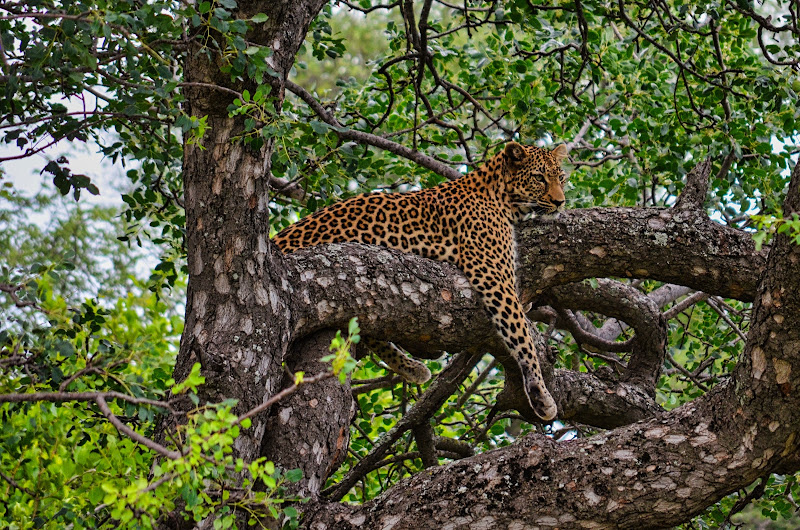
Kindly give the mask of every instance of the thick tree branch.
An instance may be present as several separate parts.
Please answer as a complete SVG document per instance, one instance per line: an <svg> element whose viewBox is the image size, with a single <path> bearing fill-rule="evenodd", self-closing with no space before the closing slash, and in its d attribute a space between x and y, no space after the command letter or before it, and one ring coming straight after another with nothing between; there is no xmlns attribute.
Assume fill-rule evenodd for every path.
<svg viewBox="0 0 800 530"><path fill-rule="evenodd" d="M295 342L287 355L287 372L283 382L284 390L277 393L260 408L265 410L269 402L275 403L266 422L261 443L260 456L279 463L284 469L302 469L303 477L299 483L292 486L292 495L316 498L330 475L336 470L344 459L350 442L349 427L355 404L348 382L342 384L337 377L331 377L330 365L318 361L328 353L334 333L329 330L316 333ZM298 386L293 383L294 374L298 371L322 374L311 378L315 384ZM303 436L286 436L293 432Z"/></svg>
<svg viewBox="0 0 800 530"><path fill-rule="evenodd" d="M664 411L655 401L652 395L638 386L629 383L604 380L594 375L568 370L556 370L555 378L559 391L559 418L586 425L600 426L606 429L611 429L661 415Z"/></svg>
<svg viewBox="0 0 800 530"><path fill-rule="evenodd" d="M756 252L754 243L748 233L721 225L708 219L704 213L692 210L626 208L604 209L568 210L554 217L544 217L522 222L517 231L520 260L520 282L524 298L531 299L543 293L546 288L594 277L646 278L689 287L723 297L750 301L754 299L757 283L765 264L766 250Z"/></svg>
<svg viewBox="0 0 800 530"><path fill-rule="evenodd" d="M520 282L528 298L549 288L593 277L643 277L704 288L708 293L748 301L754 298L756 283L764 267L764 251L757 252L748 233L724 227L692 212L658 209L630 209L620 208L567 211L554 218L540 218L525 222L519 230ZM364 333L390 336L418 356L438 357L441 351L459 351L477 343L488 345L494 341L494 331L480 311L482 306L466 280L454 266L394 251L355 244L337 244L299 251L286 258L291 281L298 286L295 333L300 336L328 326L344 326L352 316L362 315L361 326ZM453 337L464 336L467 329L470 338L465 341Z"/></svg>
<svg viewBox="0 0 800 530"><path fill-rule="evenodd" d="M420 457L425 468L436 466L438 463L436 456L436 449L434 441L434 432L432 427L428 421L423 421L413 427L412 431L420 453Z"/></svg>
<svg viewBox="0 0 800 530"><path fill-rule="evenodd" d="M622 381L638 385L647 393L654 395L657 381L663 364L667 334L666 322L659 308L653 300L633 287L614 280L599 279L595 287L580 283L553 288L548 295L554 298L550 305L591 311L618 318L635 328L636 335L632 342L632 354Z"/></svg>

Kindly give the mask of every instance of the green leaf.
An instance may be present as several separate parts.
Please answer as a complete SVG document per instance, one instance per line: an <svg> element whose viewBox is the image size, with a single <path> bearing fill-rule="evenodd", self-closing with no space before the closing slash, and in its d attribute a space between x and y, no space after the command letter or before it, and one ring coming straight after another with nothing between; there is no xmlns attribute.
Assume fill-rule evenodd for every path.
<svg viewBox="0 0 800 530"><path fill-rule="evenodd" d="M300 481L303 477L303 473L301 469L297 468L298 469L293 469L286 472L285 475L286 479L292 483L296 483Z"/></svg>
<svg viewBox="0 0 800 530"><path fill-rule="evenodd" d="M318 134L323 135L327 133L330 127L328 124L315 120L310 121L310 125L313 131Z"/></svg>

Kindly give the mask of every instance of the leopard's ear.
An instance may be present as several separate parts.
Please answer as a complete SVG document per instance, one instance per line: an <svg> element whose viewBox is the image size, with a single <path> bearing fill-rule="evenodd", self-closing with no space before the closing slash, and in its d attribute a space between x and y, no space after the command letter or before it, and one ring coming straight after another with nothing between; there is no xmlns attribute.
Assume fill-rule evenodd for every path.
<svg viewBox="0 0 800 530"><path fill-rule="evenodd" d="M523 146L516 142L512 141L506 144L504 152L507 158L511 161L515 163L519 163L527 157L527 152Z"/></svg>
<svg viewBox="0 0 800 530"><path fill-rule="evenodd" d="M567 157L568 153L568 148L566 144L561 144L555 148L552 153L556 159L559 164Z"/></svg>

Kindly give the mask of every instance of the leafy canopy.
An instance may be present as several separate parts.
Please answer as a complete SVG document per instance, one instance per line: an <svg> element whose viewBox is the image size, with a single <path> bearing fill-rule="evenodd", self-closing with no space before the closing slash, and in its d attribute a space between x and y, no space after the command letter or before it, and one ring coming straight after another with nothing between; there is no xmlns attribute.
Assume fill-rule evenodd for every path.
<svg viewBox="0 0 800 530"><path fill-rule="evenodd" d="M314 21L290 78L300 88L290 89L279 113L274 109L270 49L249 41L248 29L271 21L263 14L239 20L236 0L173 2L36 1L0 3L0 39L3 59L0 136L19 153L3 152L0 160L49 153L48 147L65 142L88 142L125 169L130 186L120 220L102 238L85 227L87 216L111 223L109 211L94 210L73 216L72 252L47 253L47 242L63 240L67 225L44 231L23 220L38 206L5 187L0 221L13 228L0 231L4 319L0 331L0 392L7 395L40 392L118 392L132 399L108 398L108 413L141 436L150 436L166 390L182 322L175 316L185 283L181 167L184 141L202 144L207 121L184 113L182 62L192 43L201 43L201 53L217 54L224 75L255 87L236 94L229 111L245 121L244 141L254 149L273 141L272 176L279 181L271 202L275 228L342 197L368 190L400 190L435 185L446 177L377 146L377 138L417 150L458 171L473 168L508 139L572 144L571 207L672 205L687 173L701 158L712 157L715 164L707 206L714 217L737 228L749 227L753 213L761 225L796 231L796 221L777 218L792 154L797 154L800 45L790 3L716 2L609 3L593 1L539 5L529 1L475 2L456 8L440 1L403 13L393 4L376 7L366 0L328 4ZM231 413L232 403L197 404L180 441L170 441L166 450L192 450L150 469L156 450L137 443L110 423L99 402L72 400L0 404L1 521L17 527L147 526L181 499L190 518L225 509L219 525L231 525L230 508L261 509L295 522L297 509L282 504L284 483L300 478L265 462L234 462L229 449L243 423ZM670 359L659 389L659 400L669 408L700 395L729 371L743 345L737 334L748 325L749 307L730 301L723 321L719 308L699 303L670 324ZM476 368L469 382L435 417L434 433L480 450L505 445L532 428L511 415L488 419L503 373L488 358ZM350 454L334 481L368 452L374 438L398 423L417 391L389 382L380 391L360 392ZM369 474L346 499L367 500L422 466L411 437L397 441L395 454L406 454ZM76 200L98 191L88 172L59 157L42 165L57 191ZM796 478L770 478L763 510L772 518L791 514ZM155 243L160 258L151 278L140 278L124 259L129 250L118 242ZM588 355L567 335L556 334L560 366L592 371L606 362ZM232 499L224 485L246 467L249 484L260 479L268 491ZM734 500L728 499L695 524L722 523ZM360 364L355 378L372 382L384 373L370 361ZM354 336L339 339L333 359L347 370L353 365L342 353ZM121 258L112 265L85 266L99 254ZM582 427L563 426L571 437L591 433ZM187 396L201 380L197 374L186 383ZM284 193L286 183L299 186L303 194ZM455 459L462 445L447 453Z"/></svg>

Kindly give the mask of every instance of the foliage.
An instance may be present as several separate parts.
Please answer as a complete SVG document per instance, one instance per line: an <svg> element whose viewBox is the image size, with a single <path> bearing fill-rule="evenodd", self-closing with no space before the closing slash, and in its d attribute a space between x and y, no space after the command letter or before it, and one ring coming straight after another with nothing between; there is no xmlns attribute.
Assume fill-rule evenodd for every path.
<svg viewBox="0 0 800 530"><path fill-rule="evenodd" d="M78 304L84 297L93 295L110 300L118 298L133 290L135 281L158 254L158 248L149 241L144 241L141 247L132 248L117 238L126 228L119 218L119 208L115 206L88 205L44 190L30 198L16 191L10 181L0 193L0 246L2 250L2 264L5 268L0 281L11 284L25 281L26 275L35 275L47 270L55 291L70 304Z"/></svg>
<svg viewBox="0 0 800 530"><path fill-rule="evenodd" d="M104 307L92 299L86 299L77 307L69 307L65 299L54 294L52 273L46 270L27 280L25 298L35 302L47 322L0 330L2 341L0 393L10 393L111 391L154 400L164 393L166 380L175 352L175 343L182 327L182 322L138 282L138 293L119 298L112 307ZM103 502L105 487L121 491L147 478L151 457L132 440L119 434L87 403L69 402L61 403L5 403L0 406L2 417L2 469L9 479L3 485L5 502L0 517L6 524L23 528L32 525L56 528L70 523L79 528L94 526L94 521L108 520L110 512ZM156 410L151 407L111 401L112 411L143 432L151 431Z"/></svg>
<svg viewBox="0 0 800 530"><path fill-rule="evenodd" d="M188 378L178 385L166 375L171 371L182 326L181 318L170 314L166 304L137 281L138 294L120 298L113 307L107 308L88 298L77 308L69 308L65 300L53 294L51 273L46 270L27 282L25 295L47 319L47 323L23 333L10 328L0 330L0 394L23 396L47 391L52 397L40 402L0 402L0 435L3 505L0 509L0 520L8 527L85 528L118 526L150 528L159 517L179 500L185 503L186 514L198 521L211 513L222 514L218 524L224 528L232 525L234 507L259 515L265 510L291 527L297 524L297 510L286 503L286 484L301 479L299 472L281 470L263 458L249 463L232 457L232 446L241 428L249 428L250 420L231 413L236 401L201 405L194 391L203 381L197 364ZM152 436L156 416L168 409L167 391L176 396L186 391L197 407L188 414L188 422L167 449L177 454L161 458L154 467L153 458L161 452L142 445L108 421L100 403L80 399L81 393L108 394L109 413L144 437ZM230 490L228 484L234 482L244 489Z"/></svg>
<svg viewBox="0 0 800 530"><path fill-rule="evenodd" d="M356 316L350 320L348 327L348 335L346 339L342 337L341 330L337 330L336 334L331 342L330 349L333 353L320 359L323 362L331 362L333 373L338 376L343 384L350 373L354 372L356 361L351 355L351 351L354 345L360 342L360 330Z"/></svg>
<svg viewBox="0 0 800 530"><path fill-rule="evenodd" d="M761 481L734 495L729 496L710 508L704 516L696 519L693 524L683 525L678 528L697 529L726 528L768 528L772 530L792 529L797 527L797 512L798 506L796 500L800 492L797 482L797 475L784 476L780 475L772 475L765 481Z"/></svg>
<svg viewBox="0 0 800 530"><path fill-rule="evenodd" d="M412 145L455 166L476 164L503 139L515 135L525 139L545 138L550 141L575 141L580 152L572 179L575 206L665 204L682 188L682 178L704 153L719 160L729 158L730 170L717 173L712 181L714 210L732 221L760 204L762 209L773 213L785 183L791 145L773 153L772 139L789 140L796 129L797 108L789 103L798 99L791 82L798 74L776 67L750 51L758 23L740 12L712 4L671 6L676 32L660 25L650 6L621 14L599 3L583 4L583 13L568 8L527 14L525 4L513 2L474 27L467 39L459 11L442 9L429 19L432 50L429 65L421 64L408 52L406 31L388 15L385 22L389 48L380 49L371 62L373 74L366 80L338 81L336 103L344 126L392 137L404 145ZM367 147L336 143L336 132L312 125L317 118L296 101L288 100L282 114L295 122L288 146L309 145L309 136L316 136L313 156L296 147L276 150L275 175L300 180L328 201L331 197L386 185L385 175L392 175L389 187L433 184L417 166ZM352 24L352 15L341 12L315 23L345 28ZM687 50L698 64L688 69L674 62L674 50ZM600 122L602 126L575 138L585 123ZM717 56L713 36L722 41L723 58ZM791 40L780 51L792 56ZM720 60L729 73L718 76ZM753 93L743 91L756 79ZM316 200L306 205L312 211L318 204ZM318 142L324 132L326 147Z"/></svg>
<svg viewBox="0 0 800 530"><path fill-rule="evenodd" d="M366 1L328 5L314 21L291 78L299 86L277 113L273 106L269 48L250 43L247 30L269 22L264 13L240 20L235 0L132 2L36 0L24 3L0 2L0 38L3 60L0 130L4 141L30 157L62 141L91 143L113 162L125 167L130 189L122 197L124 210L67 206L52 194L28 198L0 189L1 285L0 394L118 392L144 402L109 399L110 413L141 436L151 436L157 414L168 415L167 392L197 399L190 386L202 383L200 371L177 387L168 379L182 325L177 315L185 281L181 165L184 142L202 147L208 121L184 113L182 64L188 52L217 54L224 75L248 85L231 100L230 113L244 120L242 140L255 150L275 139L271 176L302 187L303 199L275 190L270 206L275 229L340 198L361 192L402 190L436 185L446 177L377 146L376 138L414 149L459 172L473 168L507 139L572 144L571 206L671 206L683 186L684 176L706 155L714 161L707 207L713 217L735 228L756 227L759 246L776 230L800 238L800 220L782 218L779 206L792 156L797 154L800 45L787 3L669 1L658 3L563 2L545 6L521 0L469 3L457 8L438 2L410 14ZM262 460L246 464L231 457L233 438L248 424L231 413L233 403L195 404L180 436L163 447L181 456L163 457L151 468L155 449L143 447L109 423L96 402L68 400L0 404L0 467L5 505L0 506L0 521L22 527L147 526L179 500L195 519L217 510L219 526L232 523L232 508L263 509L294 524L298 511L285 503L285 484L300 477ZM750 308L738 302L712 299L678 312L669 324L669 359L658 389L659 402L670 409L698 396L727 376L741 351ZM359 413L353 424L349 459L331 480L335 483L369 454L375 440L395 427L428 387L412 388L389 377L369 359L356 366L348 351L360 332L353 321L346 339L337 333L330 359L342 379L355 368L355 381L374 389L358 393ZM504 445L534 428L512 415L495 416L490 408L503 382L500 366L485 358L433 418L433 433L480 451ZM393 457L372 470L345 499L368 500L424 466L410 431L393 443ZM620 360L588 351L566 332L542 327L559 353L557 365L584 371L602 370ZM68 158L56 158L43 166L56 191L76 202L97 191L96 183L71 167ZM770 477L760 506L768 518L793 514L787 493L797 494L796 477ZM698 526L723 523L736 502L731 496L694 522ZM134 242L159 259L148 278L139 277ZM556 437L592 434L585 426L564 424L543 431ZM64 210L46 229L28 220L30 213L53 209ZM228 489L235 477L245 477L244 492ZM451 450L436 454L443 461L464 456ZM598 328L607 321L602 315L585 315ZM330 115L321 114L305 96L315 99ZM445 361L429 363L434 372L446 369ZM650 293L659 286L645 282L639 288ZM353 141L352 131L369 135Z"/></svg>
<svg viewBox="0 0 800 530"><path fill-rule="evenodd" d="M671 323L670 329L668 357L658 393L659 400L668 410L691 401L728 376L734 367L737 359L744 347L745 342L742 338L748 330L751 309L750 305L734 301L725 302L713 300L694 305L690 310L682 314Z"/></svg>
<svg viewBox="0 0 800 530"><path fill-rule="evenodd" d="M172 296L183 296L185 278L178 277L171 292L152 293L153 285L134 264L143 256L114 236L125 231L113 208L83 205L42 194L30 199L5 187L0 219L6 225L1 284L15 287L16 302L3 297L0 338L0 494L5 501L0 509L3 528L64 528L151 527L164 512L182 501L187 516L199 521L211 513L219 514L218 527L231 527L235 508L258 516L266 512L290 529L298 525L298 510L291 503L304 500L288 495L286 486L302 477L298 470L282 470L264 458L248 463L232 458L232 446L241 429L251 425L231 412L235 401L201 405L194 391L204 380L197 365L180 385L169 378L183 325ZM178 439L165 447L180 454L153 462L158 452L142 445L108 422L98 403L76 397L83 393L116 393L106 399L110 413L141 436L152 437L157 416L169 410L167 396L187 395L195 404ZM44 227L30 221L30 214L53 208L60 212ZM37 392L52 396L42 401L5 402L3 398L28 395ZM354 321L342 345L358 342L358 326ZM342 363L352 365L348 360L337 351Z"/></svg>
<svg viewBox="0 0 800 530"><path fill-rule="evenodd" d="M758 230L753 236L756 243L756 247L760 250L764 244L769 242L775 233L786 233L792 240L795 244L800 245L800 219L796 213L790 219L786 219L781 216L754 216L752 217Z"/></svg>

